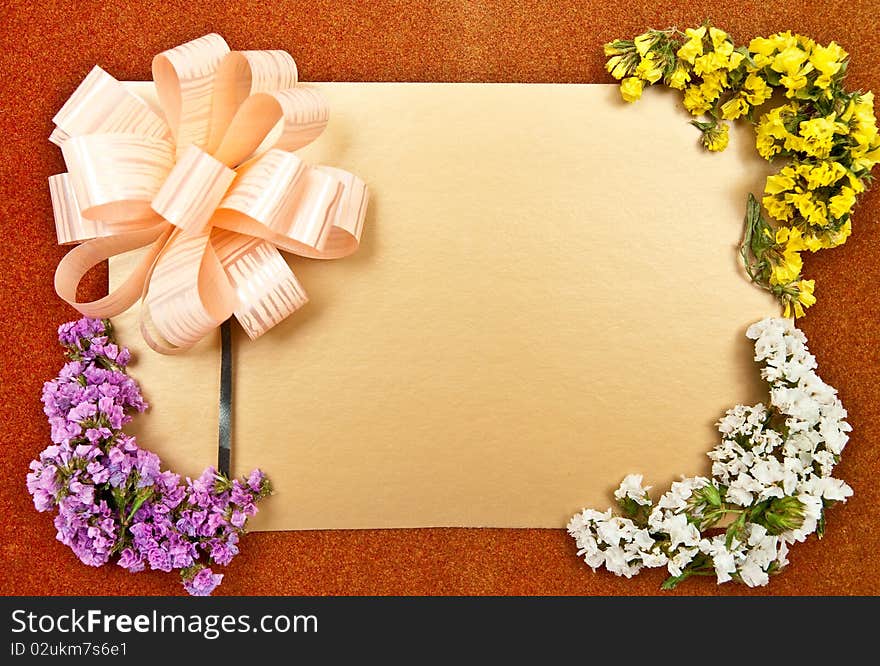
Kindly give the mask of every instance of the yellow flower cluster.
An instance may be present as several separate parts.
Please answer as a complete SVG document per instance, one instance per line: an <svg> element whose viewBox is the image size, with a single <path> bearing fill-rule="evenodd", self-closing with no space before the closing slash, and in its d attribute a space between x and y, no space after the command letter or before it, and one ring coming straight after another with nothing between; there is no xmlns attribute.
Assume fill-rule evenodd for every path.
<svg viewBox="0 0 880 666"><path fill-rule="evenodd" d="M847 92L843 87L849 54L833 41L825 47L804 36L785 32L753 39L747 47L737 47L726 32L706 22L698 28L651 30L631 40L617 40L605 46L609 72L621 82L621 95L627 103L639 99L645 86L661 82L683 92L683 104L692 115L705 117L692 122L702 132L701 143L710 151L723 151L730 141L726 122L746 118L755 125L757 151L766 159L785 158L786 166L767 179L761 204L772 222L765 221L759 204L750 196L743 256L749 277L779 298L787 315L803 316L804 309L815 303L813 280L802 279L802 253L842 245L852 232L852 212L859 194L865 190L872 169L880 160L880 145L872 93ZM773 90L781 90L787 100L772 107Z"/></svg>
<svg viewBox="0 0 880 666"><path fill-rule="evenodd" d="M687 29L684 34L689 38L678 50L676 54L685 70L691 66L694 77L693 83L684 88L684 105L694 115L701 115L709 111L722 94L730 85L730 73L736 70L744 60L744 54L734 49L734 45L727 33L717 28L704 26L694 29Z"/></svg>

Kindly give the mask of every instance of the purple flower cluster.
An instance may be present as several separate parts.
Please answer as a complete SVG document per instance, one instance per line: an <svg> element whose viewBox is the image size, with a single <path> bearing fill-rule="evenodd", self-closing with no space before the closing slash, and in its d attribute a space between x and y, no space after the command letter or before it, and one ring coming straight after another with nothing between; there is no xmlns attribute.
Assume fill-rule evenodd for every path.
<svg viewBox="0 0 880 666"><path fill-rule="evenodd" d="M70 547L83 563L99 567L118 555L117 563L133 573L147 568L165 571L180 570L185 589L192 595L209 595L220 582L223 574L215 574L207 564L227 565L239 551L238 543L248 518L257 512L256 503L272 491L266 476L257 469L247 478L230 480L208 467L199 479L182 481L177 474L162 470L159 456L140 448L134 438L121 432L134 414L147 408L136 382L125 373L129 352L113 343L109 321L85 318L60 326L58 335L69 359L55 380L45 383L42 398L53 441L31 465L26 484L38 511L58 510L55 522L58 540Z"/></svg>

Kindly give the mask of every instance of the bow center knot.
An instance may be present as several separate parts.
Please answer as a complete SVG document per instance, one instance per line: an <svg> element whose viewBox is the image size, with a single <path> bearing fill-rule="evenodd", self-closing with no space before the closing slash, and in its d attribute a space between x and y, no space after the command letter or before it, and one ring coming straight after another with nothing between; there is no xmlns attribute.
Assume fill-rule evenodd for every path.
<svg viewBox="0 0 880 666"><path fill-rule="evenodd" d="M151 208L186 234L198 234L207 230L212 216L235 177L235 171L195 145L189 145L182 153L153 199Z"/></svg>

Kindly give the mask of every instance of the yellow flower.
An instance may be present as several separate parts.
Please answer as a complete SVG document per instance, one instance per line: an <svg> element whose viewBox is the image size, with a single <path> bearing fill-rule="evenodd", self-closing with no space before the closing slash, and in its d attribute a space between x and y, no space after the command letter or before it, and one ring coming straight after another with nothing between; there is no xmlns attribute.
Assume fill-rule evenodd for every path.
<svg viewBox="0 0 880 666"><path fill-rule="evenodd" d="M832 196L829 200L829 209L832 215L838 219L842 218L850 212L856 201L856 193L851 187L844 186L839 194Z"/></svg>
<svg viewBox="0 0 880 666"><path fill-rule="evenodd" d="M741 53L737 51L732 51L729 55L727 59L726 68L730 70L736 69L741 63L744 59L745 56Z"/></svg>
<svg viewBox="0 0 880 666"><path fill-rule="evenodd" d="M821 158L828 157L832 148L835 134L842 134L848 131L847 126L836 121L836 116L833 114L826 117L822 117L800 122L799 127L799 133L803 140L803 149L811 155Z"/></svg>
<svg viewBox="0 0 880 666"><path fill-rule="evenodd" d="M790 117L798 112L798 106L794 104L788 104L775 107L762 116L756 128L756 146L762 157L769 160L783 149L779 144L781 140L785 149L790 150L800 150L803 140L799 137L790 134L784 125Z"/></svg>
<svg viewBox="0 0 880 666"><path fill-rule="evenodd" d="M796 46L789 46L775 56L771 66L774 71L791 76L795 76L800 71L802 66L808 57L807 53Z"/></svg>
<svg viewBox="0 0 880 666"><path fill-rule="evenodd" d="M869 150L865 149L865 152L857 154L853 153L853 159L852 168L856 170L861 170L870 171L876 164L880 163L880 141Z"/></svg>
<svg viewBox="0 0 880 666"><path fill-rule="evenodd" d="M792 190L796 184L790 167L787 167L781 171L768 177L765 186L765 194L777 194Z"/></svg>
<svg viewBox="0 0 880 666"><path fill-rule="evenodd" d="M755 73L750 73L744 83L744 91L745 97L749 104L756 106L762 104L772 96L772 89L761 76Z"/></svg>
<svg viewBox="0 0 880 666"><path fill-rule="evenodd" d="M805 249L802 233L799 229L791 227L783 227L778 229L775 235L775 240L777 244L784 244L787 251L799 251Z"/></svg>
<svg viewBox="0 0 880 666"><path fill-rule="evenodd" d="M619 45L619 40L615 40L615 41L604 44L603 48L605 56L610 56L619 55L625 52Z"/></svg>
<svg viewBox="0 0 880 666"><path fill-rule="evenodd" d="M799 42L798 37L787 30L786 32L778 33L771 35L770 39L774 41L777 50L782 51L789 48L798 46Z"/></svg>
<svg viewBox="0 0 880 666"><path fill-rule="evenodd" d="M770 285L786 284L796 279L799 275L803 264L800 252L806 248L801 232L797 228L783 227L776 231L775 239L776 245L766 255L771 264Z"/></svg>
<svg viewBox="0 0 880 666"><path fill-rule="evenodd" d="M748 46L750 53L757 55L769 56L775 54L777 50L777 43L772 39L760 37L756 37L751 40Z"/></svg>
<svg viewBox="0 0 880 666"><path fill-rule="evenodd" d="M711 102L707 101L700 89L701 86L691 85L685 91L683 103L686 109L693 115L697 116L707 112L711 107Z"/></svg>
<svg viewBox="0 0 880 666"><path fill-rule="evenodd" d="M723 151L727 146L729 142L729 129L727 124L719 123L719 124L704 131L702 135L702 143L709 151L718 152Z"/></svg>
<svg viewBox="0 0 880 666"><path fill-rule="evenodd" d="M783 149L796 152L807 152L804 139L799 136L791 134L786 134L783 140Z"/></svg>
<svg viewBox="0 0 880 666"><path fill-rule="evenodd" d="M728 36L726 32L718 28L714 27L709 27L709 33L714 49L717 50L727 41Z"/></svg>
<svg viewBox="0 0 880 666"><path fill-rule="evenodd" d="M716 100L721 94L728 84L727 72L723 70L718 70L714 72L705 74L700 88L703 97L709 102Z"/></svg>
<svg viewBox="0 0 880 666"><path fill-rule="evenodd" d="M799 253L794 252L787 256L788 258L781 263L772 266L769 280L771 285L785 284L793 280L799 276L803 263Z"/></svg>
<svg viewBox="0 0 880 666"><path fill-rule="evenodd" d="M832 40L827 46L815 45L812 49L810 60L818 70L824 73L835 73L840 70L843 63L849 55L842 47Z"/></svg>
<svg viewBox="0 0 880 666"><path fill-rule="evenodd" d="M780 297L784 305L784 316L789 317L793 313L796 318L805 316L805 309L816 303L816 299L813 294L815 284L814 280L801 280L797 282L792 282L784 286L781 290Z"/></svg>
<svg viewBox="0 0 880 666"><path fill-rule="evenodd" d="M812 50L810 54L809 60L813 67L820 73L815 82L818 87L825 89L830 85L833 76L837 74L842 67L844 61L849 55L838 45L833 41L826 47L817 44Z"/></svg>
<svg viewBox="0 0 880 666"><path fill-rule="evenodd" d="M775 40L759 37L752 39L748 46L749 51L758 68L762 68L770 65L773 61L773 57L777 51L777 46Z"/></svg>
<svg viewBox="0 0 880 666"><path fill-rule="evenodd" d="M615 55L609 59L605 66L607 71L616 79L621 79L628 75L630 67L630 61L627 56Z"/></svg>
<svg viewBox="0 0 880 666"><path fill-rule="evenodd" d="M723 66L719 61L715 53L711 52L694 59L694 71L697 75L702 76L708 73L714 72L718 69Z"/></svg>
<svg viewBox="0 0 880 666"><path fill-rule="evenodd" d="M874 111L874 99L873 90L869 92L859 95L854 106L853 117L859 124L872 124L876 122Z"/></svg>
<svg viewBox="0 0 880 666"><path fill-rule="evenodd" d="M780 82L786 89L786 96L790 98L796 97L798 92L807 86L808 82L807 76L812 70L812 66L808 65L807 66L793 73L787 74L781 77Z"/></svg>
<svg viewBox="0 0 880 666"><path fill-rule="evenodd" d="M641 96L643 89L643 81L636 77L628 77L621 82L620 89L621 95L624 101L631 103L639 99Z"/></svg>
<svg viewBox="0 0 880 666"><path fill-rule="evenodd" d="M772 195L768 195L762 198L762 203L768 214L772 218L780 222L788 222L793 216L793 209L790 203L780 197Z"/></svg>
<svg viewBox="0 0 880 666"><path fill-rule="evenodd" d="M825 226L828 222L828 208L824 201L814 198L813 193L797 188L796 191L787 193L783 196L785 200L793 205L804 219L810 224L818 226Z"/></svg>
<svg viewBox="0 0 880 666"><path fill-rule="evenodd" d="M811 52L816 46L816 42L812 39L806 36L800 34L796 34L795 38L797 45L801 47L805 52Z"/></svg>
<svg viewBox="0 0 880 666"><path fill-rule="evenodd" d="M706 33L705 25L695 29L688 28L684 32L690 39L682 45L675 54L682 59L693 65L695 58L703 53L703 44L702 40Z"/></svg>
<svg viewBox="0 0 880 666"><path fill-rule="evenodd" d="M845 122L850 126L849 134L856 143L856 148L852 152L854 159L858 159L861 167L870 169L877 160L876 154L868 158L868 153L875 152L880 142L874 110L874 100L872 91L853 98L841 118Z"/></svg>
<svg viewBox="0 0 880 666"><path fill-rule="evenodd" d="M727 63L734 50L733 42L725 41L713 48L713 52L719 56L719 62L723 63Z"/></svg>
<svg viewBox="0 0 880 666"><path fill-rule="evenodd" d="M810 228L804 239L806 247L812 252L822 249L832 248L844 244L851 234L851 219L847 219L838 229L831 228L825 229Z"/></svg>
<svg viewBox="0 0 880 666"><path fill-rule="evenodd" d="M663 76L663 68L656 62L652 53L649 53L643 57L636 69L636 75L640 78L648 81L652 84L657 82Z"/></svg>
<svg viewBox="0 0 880 666"><path fill-rule="evenodd" d="M824 229L819 237L822 248L832 248L844 244L851 234L852 228L851 223L851 219L847 219L838 229Z"/></svg>
<svg viewBox="0 0 880 666"><path fill-rule="evenodd" d="M769 161L773 158L776 153L781 152L781 149L774 138L765 132L759 130L756 139L756 147L761 157Z"/></svg>
<svg viewBox="0 0 880 666"><path fill-rule="evenodd" d="M690 81L691 77L687 68L680 60L675 69L669 78L668 85L672 88L680 90L684 89L686 84Z"/></svg>
<svg viewBox="0 0 880 666"><path fill-rule="evenodd" d="M842 178L847 172L846 168L839 162L831 160L824 160L814 166L806 165L801 165L805 168L803 174L806 180L808 188L812 190L832 185Z"/></svg>
<svg viewBox="0 0 880 666"><path fill-rule="evenodd" d="M651 32L647 32L638 36L633 41L637 51L640 56L645 57L657 39Z"/></svg>
<svg viewBox="0 0 880 666"><path fill-rule="evenodd" d="M750 108L748 102L741 96L736 96L721 106L722 114L722 118L726 120L734 120L748 113Z"/></svg>

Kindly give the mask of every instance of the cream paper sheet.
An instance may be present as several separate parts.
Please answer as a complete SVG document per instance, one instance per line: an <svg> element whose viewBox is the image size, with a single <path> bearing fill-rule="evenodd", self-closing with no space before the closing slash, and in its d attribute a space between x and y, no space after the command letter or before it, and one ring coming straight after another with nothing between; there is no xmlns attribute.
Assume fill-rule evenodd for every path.
<svg viewBox="0 0 880 666"><path fill-rule="evenodd" d="M618 481L629 472L644 472L647 482L662 487L680 475L708 472L706 452L716 440L713 423L736 402L762 400L762 386L743 330L752 322L778 311L770 297L749 284L737 261L747 192L760 192L767 167L755 154L749 129L735 131L725 154L703 152L676 95L650 89L636 105L624 105L612 85L324 83L315 85L329 98L332 119L324 135L300 154L308 159L354 171L371 186L371 202L359 253L335 262L288 258L312 300L304 309L253 343L236 327L235 336L233 468L239 474L258 466L269 473L277 490L251 525L257 530L450 526L562 527L573 512L586 505L605 508ZM122 342L137 354L131 370L153 407L130 428L171 468L190 476L216 461L219 348L216 334L184 356L164 357L147 349L136 330L138 306L114 320ZM134 258L130 254L110 260L110 284L118 284ZM149 97L152 84L133 84L138 92Z"/></svg>

